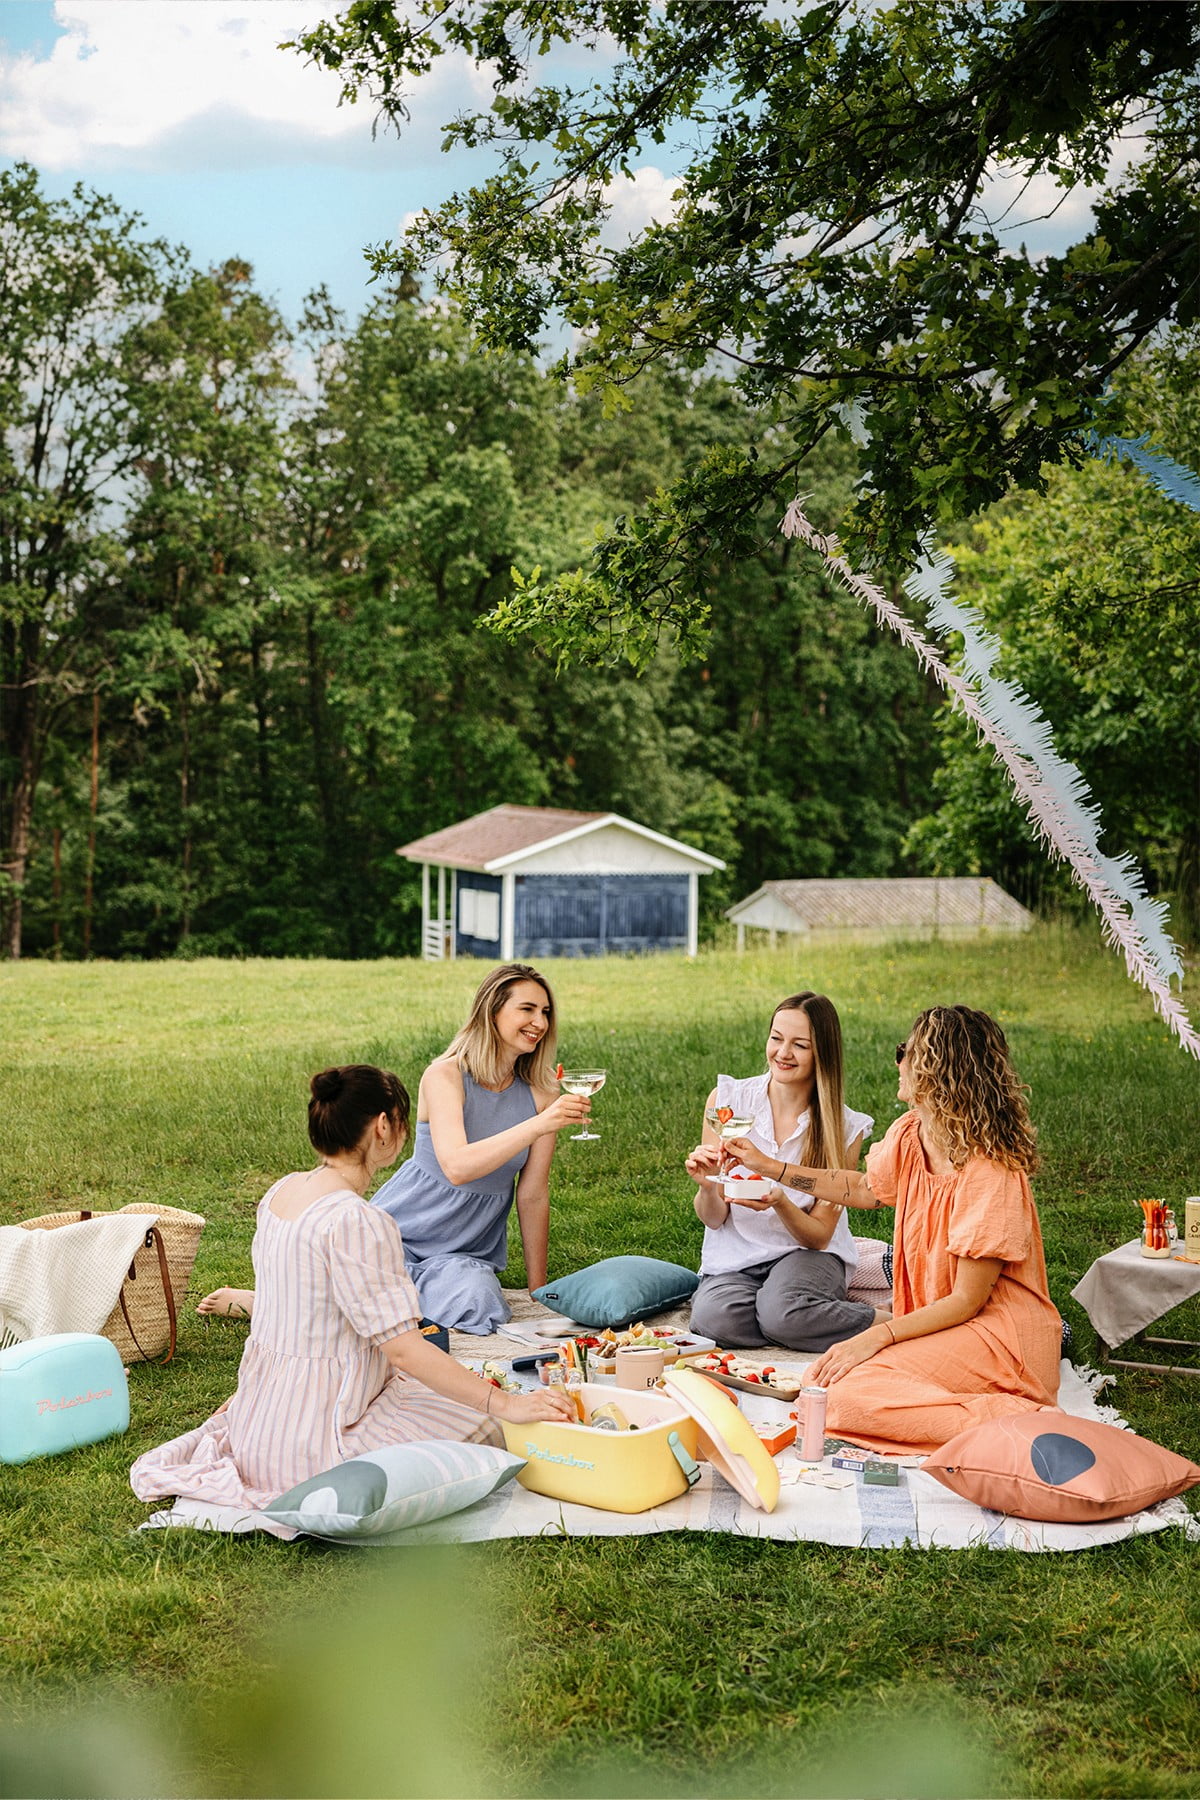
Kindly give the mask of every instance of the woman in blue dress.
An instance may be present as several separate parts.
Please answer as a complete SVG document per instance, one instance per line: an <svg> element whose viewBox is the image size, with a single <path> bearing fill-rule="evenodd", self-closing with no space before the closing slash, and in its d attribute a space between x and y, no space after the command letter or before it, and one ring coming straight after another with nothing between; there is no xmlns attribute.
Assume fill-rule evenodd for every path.
<svg viewBox="0 0 1200 1800"><path fill-rule="evenodd" d="M590 1099L557 1093L554 1072L556 1020L553 996L545 978L528 965L513 963L494 968L476 991L467 1021L444 1053L426 1068L419 1087L414 1154L377 1192L372 1202L394 1215L403 1235L406 1266L416 1285L424 1314L441 1325L486 1336L512 1317L497 1277L507 1263L507 1220L515 1200L529 1287L546 1281L549 1219L549 1171L557 1132L588 1118ZM199 1302L200 1313L247 1316L254 1302L251 1290L220 1289Z"/></svg>
<svg viewBox="0 0 1200 1800"><path fill-rule="evenodd" d="M507 1220L515 1199L529 1287L536 1288L546 1281L549 1214L549 1172L557 1131L588 1118L591 1101L557 1093L553 1059L556 1034L555 1003L545 978L525 964L505 964L492 971L477 990L467 1021L444 1053L427 1068L420 1083L414 1155L376 1194L373 1202L394 1215L404 1236L406 1261L427 1317L447 1326L487 1336L512 1316L496 1276L506 1265Z"/></svg>

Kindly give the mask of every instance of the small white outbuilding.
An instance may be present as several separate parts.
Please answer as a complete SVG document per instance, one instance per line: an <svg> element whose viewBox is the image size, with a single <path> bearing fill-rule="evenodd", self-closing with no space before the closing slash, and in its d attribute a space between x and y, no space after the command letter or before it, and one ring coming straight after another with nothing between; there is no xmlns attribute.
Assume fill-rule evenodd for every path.
<svg viewBox="0 0 1200 1800"><path fill-rule="evenodd" d="M765 932L773 948L780 933L805 936L860 936L866 938L959 938L1024 931L1034 923L1033 915L988 877L971 877L855 878L769 881L727 910L725 916L737 925L737 949L744 949L747 929Z"/></svg>
<svg viewBox="0 0 1200 1800"><path fill-rule="evenodd" d="M722 860L613 813L501 805L400 847L397 852L422 868L422 954L426 961L465 956L503 961L677 949L696 955L699 877L725 868Z"/></svg>

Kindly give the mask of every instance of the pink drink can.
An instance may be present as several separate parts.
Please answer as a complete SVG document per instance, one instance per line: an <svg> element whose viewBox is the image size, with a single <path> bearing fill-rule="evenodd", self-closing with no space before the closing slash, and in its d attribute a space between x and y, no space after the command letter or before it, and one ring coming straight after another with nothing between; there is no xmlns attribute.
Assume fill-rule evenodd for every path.
<svg viewBox="0 0 1200 1800"><path fill-rule="evenodd" d="M797 1413L799 1428L798 1452L802 1460L809 1462L818 1462L823 1460L827 1403L827 1390L819 1386L809 1386L801 1389L798 1399Z"/></svg>

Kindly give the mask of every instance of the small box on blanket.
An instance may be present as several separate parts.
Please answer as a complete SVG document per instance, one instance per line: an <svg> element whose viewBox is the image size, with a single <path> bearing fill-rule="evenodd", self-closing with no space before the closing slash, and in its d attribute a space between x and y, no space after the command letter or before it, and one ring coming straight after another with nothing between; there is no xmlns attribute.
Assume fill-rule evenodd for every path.
<svg viewBox="0 0 1200 1800"><path fill-rule="evenodd" d="M107 1337L81 1332L40 1336L0 1351L0 1463L16 1464L80 1447L126 1431L130 1422L127 1376L117 1348Z"/></svg>
<svg viewBox="0 0 1200 1800"><path fill-rule="evenodd" d="M864 1484L898 1486L900 1477L900 1465L865 1456L846 1453L834 1455L832 1465L835 1469L850 1470L861 1474Z"/></svg>

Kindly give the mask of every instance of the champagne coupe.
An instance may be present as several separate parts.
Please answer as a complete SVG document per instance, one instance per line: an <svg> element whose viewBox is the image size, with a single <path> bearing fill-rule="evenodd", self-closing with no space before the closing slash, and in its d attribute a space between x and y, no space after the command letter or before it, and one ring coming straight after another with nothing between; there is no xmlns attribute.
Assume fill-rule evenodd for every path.
<svg viewBox="0 0 1200 1800"><path fill-rule="evenodd" d="M586 1070L565 1070L559 1078L560 1084L564 1092L581 1097L589 1097L596 1093L605 1085L606 1071L602 1069ZM583 1128L571 1136L571 1141L598 1140L601 1134L589 1131L585 1122Z"/></svg>
<svg viewBox="0 0 1200 1800"><path fill-rule="evenodd" d="M726 1141L743 1136L753 1125L753 1116L739 1113L727 1106L712 1105L705 1108L705 1117L707 1122L722 1141L722 1150Z"/></svg>

